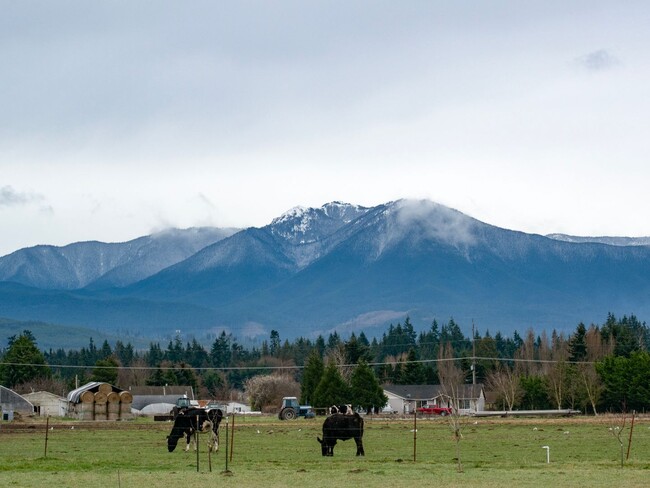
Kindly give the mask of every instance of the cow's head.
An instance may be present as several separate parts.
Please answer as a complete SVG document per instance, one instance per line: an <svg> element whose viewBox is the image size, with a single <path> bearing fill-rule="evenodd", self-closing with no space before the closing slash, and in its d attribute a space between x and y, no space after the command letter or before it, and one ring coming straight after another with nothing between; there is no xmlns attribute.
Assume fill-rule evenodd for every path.
<svg viewBox="0 0 650 488"><path fill-rule="evenodd" d="M336 439L332 440L331 439L327 441L323 440L322 440L318 437L317 436L317 441L321 444L322 456L333 456L333 450L334 446L336 443Z"/></svg>
<svg viewBox="0 0 650 488"><path fill-rule="evenodd" d="M180 437L172 434L167 436L167 441L168 451L172 453L175 449L177 445L178 441Z"/></svg>
<svg viewBox="0 0 650 488"><path fill-rule="evenodd" d="M214 427L215 431L218 429L219 425L223 418L223 411L220 409L209 409L207 412L207 416L209 420L210 420L214 423Z"/></svg>

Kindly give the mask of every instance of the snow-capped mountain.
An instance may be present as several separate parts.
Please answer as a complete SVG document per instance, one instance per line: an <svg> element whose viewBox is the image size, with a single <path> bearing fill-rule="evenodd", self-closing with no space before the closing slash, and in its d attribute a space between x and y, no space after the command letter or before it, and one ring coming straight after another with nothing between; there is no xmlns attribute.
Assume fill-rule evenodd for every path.
<svg viewBox="0 0 650 488"><path fill-rule="evenodd" d="M498 228L433 202L402 200L367 208L336 202L315 209L296 207L261 228L249 228L208 244L185 258L136 280L109 281L110 271L81 268L78 290L67 280L56 289L49 280L44 287L37 279L37 271L56 269L59 258L44 258L31 262L32 275L12 273L23 278L20 285L5 278L0 284L0 316L96 327L114 331L117 324L151 334L168 334L180 329L198 336L225 328L239 336L265 336L274 328L284 337L309 336L334 330L342 333L364 330L372 336L374 327L402 320L408 313L413 323L426 328L434 318L448 320L504 333L531 327L573 330L578 323L601 322L608 313L650 315L650 245L616 245L588 241L576 242ZM114 257L110 269L120 269Z"/></svg>
<svg viewBox="0 0 650 488"><path fill-rule="evenodd" d="M22 249L0 258L0 281L9 281L45 289L60 289L71 290L90 286L99 287L122 286L141 280L167 267L187 258L206 246L234 234L239 229L199 228L170 229L122 243L84 242L74 243L63 247L43 245Z"/></svg>

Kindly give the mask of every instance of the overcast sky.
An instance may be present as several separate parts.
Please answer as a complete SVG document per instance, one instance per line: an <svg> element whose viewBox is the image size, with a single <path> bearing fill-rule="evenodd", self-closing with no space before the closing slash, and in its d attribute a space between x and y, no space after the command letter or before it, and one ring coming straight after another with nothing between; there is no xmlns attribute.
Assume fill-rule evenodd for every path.
<svg viewBox="0 0 650 488"><path fill-rule="evenodd" d="M334 200L371 206L402 198L428 198L496 226L536 233L560 232L577 235L650 236L650 87L650 3L645 1L325 1L0 1L0 256L37 243L60 245L83 240L125 241L171 226L263 226L293 206L319 206Z"/></svg>

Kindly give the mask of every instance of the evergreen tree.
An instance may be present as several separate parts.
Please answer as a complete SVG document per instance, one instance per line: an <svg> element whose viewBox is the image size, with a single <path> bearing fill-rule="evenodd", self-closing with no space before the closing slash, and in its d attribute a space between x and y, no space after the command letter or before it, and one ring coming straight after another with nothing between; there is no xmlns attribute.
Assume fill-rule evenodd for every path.
<svg viewBox="0 0 650 488"><path fill-rule="evenodd" d="M92 372L91 381L102 382L108 383L116 386L118 375L118 370L119 362L112 356L97 361L95 367Z"/></svg>
<svg viewBox="0 0 650 488"><path fill-rule="evenodd" d="M603 381L605 388L601 400L604 408L618 411L627 412L634 410L645 411L650 403L650 353L643 351L635 351L629 357L619 356L609 356L595 366Z"/></svg>
<svg viewBox="0 0 650 488"><path fill-rule="evenodd" d="M333 405L338 405L350 403L350 397L349 388L334 363L330 362L327 366L313 396L313 406L321 408L327 407Z"/></svg>
<svg viewBox="0 0 650 488"><path fill-rule="evenodd" d="M188 347L185 355L187 360L192 367L197 368L207 367L210 363L209 356L207 352L199 342L194 338L191 343Z"/></svg>
<svg viewBox="0 0 650 488"><path fill-rule="evenodd" d="M276 330L271 330L270 336L269 347L269 354L274 357L278 356L280 352L280 346L281 344L279 332Z"/></svg>
<svg viewBox="0 0 650 488"><path fill-rule="evenodd" d="M8 339L8 347L2 359L3 364L0 364L0 384L12 389L17 385L32 381L38 379L51 377L51 372L50 368L46 366L45 358L42 352L36 347L36 340L30 330L24 330L19 336L13 336Z"/></svg>
<svg viewBox="0 0 650 488"><path fill-rule="evenodd" d="M400 364L403 364L401 371L401 375L398 380L399 384L412 385L416 385L423 384L426 379L426 374L422 363L418 362L418 358L415 349L411 348L408 352L406 362Z"/></svg>
<svg viewBox="0 0 650 488"><path fill-rule="evenodd" d="M107 340L104 340L104 341L100 350L98 351L99 359L105 359L111 356L113 353L112 349L110 345Z"/></svg>
<svg viewBox="0 0 650 488"><path fill-rule="evenodd" d="M587 353L586 334L586 329L585 325L581 322L577 327L574 335L570 338L569 343L569 360L573 362L577 362L584 361L586 357Z"/></svg>
<svg viewBox="0 0 650 488"><path fill-rule="evenodd" d="M416 340L417 336L415 332L409 316L407 315L404 323L403 330L404 344L413 348L416 344Z"/></svg>
<svg viewBox="0 0 650 488"><path fill-rule="evenodd" d="M367 361L371 360L370 354L369 347L358 340L354 333L352 333L350 338L344 345L344 349L346 357L346 364L357 364L360 360Z"/></svg>
<svg viewBox="0 0 650 488"><path fill-rule="evenodd" d="M301 387L301 405L310 404L314 403L314 394L323 376L324 370L324 364L320 355L316 349L314 349L309 356L303 372Z"/></svg>
<svg viewBox="0 0 650 488"><path fill-rule="evenodd" d="M150 347L148 352L145 357L146 358L146 362L149 367L156 367L160 365L164 358L164 354L160 346L160 344L156 343L150 343Z"/></svg>
<svg viewBox="0 0 650 488"><path fill-rule="evenodd" d="M179 362L183 360L184 353L183 348L182 341L179 335L177 335L174 340L169 342L167 349L165 352L165 359L173 363Z"/></svg>
<svg viewBox="0 0 650 488"><path fill-rule="evenodd" d="M215 371L208 371L203 377L203 385L207 390L209 394L212 398L218 398L221 391L225 385L223 375Z"/></svg>
<svg viewBox="0 0 650 488"><path fill-rule="evenodd" d="M315 348L318 352L321 357L323 357L325 353L326 347L325 341L321 334L316 338L315 344Z"/></svg>
<svg viewBox="0 0 650 488"><path fill-rule="evenodd" d="M118 339L115 346L115 355L118 359L121 365L126 367L131 366L134 359L135 353L132 345L129 342L126 346Z"/></svg>
<svg viewBox="0 0 650 488"><path fill-rule="evenodd" d="M327 349L329 350L333 350L338 348L341 343L341 341L340 337L336 331L335 331L329 335L327 343Z"/></svg>
<svg viewBox="0 0 650 488"><path fill-rule="evenodd" d="M368 414L373 410L379 410L385 406L388 400L381 387L375 374L365 361L361 361L355 368L352 373L350 380L350 392L353 405L363 408Z"/></svg>

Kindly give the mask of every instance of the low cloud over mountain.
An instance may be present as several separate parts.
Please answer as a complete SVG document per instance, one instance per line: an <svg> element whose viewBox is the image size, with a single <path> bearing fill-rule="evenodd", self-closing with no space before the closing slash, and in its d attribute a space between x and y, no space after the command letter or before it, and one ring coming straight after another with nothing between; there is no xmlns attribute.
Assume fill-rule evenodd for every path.
<svg viewBox="0 0 650 488"><path fill-rule="evenodd" d="M650 246L619 239L614 243L591 238L531 235L488 225L454 210L432 202L403 200L366 208L334 201L319 208L293 208L264 227L240 230L206 229L177 230L120 244L77 243L61 248L46 246L24 249L0 258L0 316L84 326L109 331L132 328L152 337L166 337L178 330L199 336L225 329L237 336L267 336L272 328L287 338L337 332L344 334L363 330L370 335L389 323L396 323L408 314L416 325L427 327L434 318L445 321L451 317L468 328L473 321L480 329L507 333L532 327L572 331L579 322L600 322L609 311L620 315L633 313L642 318L650 312Z"/></svg>

